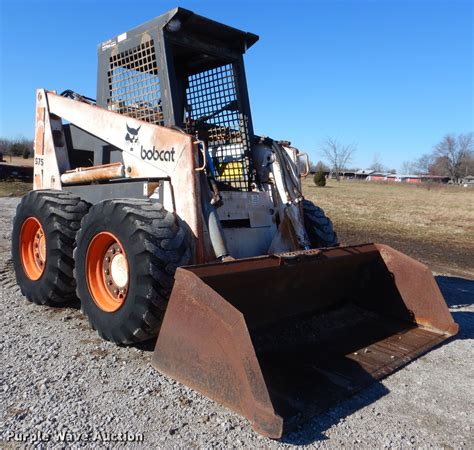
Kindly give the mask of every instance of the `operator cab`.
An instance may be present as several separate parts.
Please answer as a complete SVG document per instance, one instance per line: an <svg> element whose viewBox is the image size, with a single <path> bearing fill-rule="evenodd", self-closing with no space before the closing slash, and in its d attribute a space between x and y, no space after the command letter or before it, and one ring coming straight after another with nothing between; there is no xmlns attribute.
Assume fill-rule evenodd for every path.
<svg viewBox="0 0 474 450"><path fill-rule="evenodd" d="M203 17L181 8L177 8L99 45L98 51L99 61L97 103L101 106L128 116L160 125L179 128L206 142L211 160L209 166L220 189L229 190L249 191L254 180L251 155L251 147L253 140L253 130L242 54L258 40L258 36L238 30Z"/></svg>

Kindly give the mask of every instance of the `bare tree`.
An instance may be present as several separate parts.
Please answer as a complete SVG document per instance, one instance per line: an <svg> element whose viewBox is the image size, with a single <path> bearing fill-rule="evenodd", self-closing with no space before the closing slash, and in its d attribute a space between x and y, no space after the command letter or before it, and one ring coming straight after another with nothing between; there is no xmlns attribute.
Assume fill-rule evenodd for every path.
<svg viewBox="0 0 474 450"><path fill-rule="evenodd" d="M419 175L424 174L433 174L432 171L434 165L436 161L433 155L428 154L424 154L419 158L413 161L404 161L400 169L401 173L405 175L408 174L415 174Z"/></svg>
<svg viewBox="0 0 474 450"><path fill-rule="evenodd" d="M319 171L317 170L321 170L324 172L329 172L330 170L330 168L325 164L321 161L319 160L315 165L314 163L315 172Z"/></svg>
<svg viewBox="0 0 474 450"><path fill-rule="evenodd" d="M461 171L463 177L467 176L469 175L474 176L474 152L471 152L468 156L463 163Z"/></svg>
<svg viewBox="0 0 474 450"><path fill-rule="evenodd" d="M460 172L460 176L463 177L469 175L474 175L474 133L470 132L472 133L462 134L458 136L458 144L460 148L464 155L461 165Z"/></svg>
<svg viewBox="0 0 474 450"><path fill-rule="evenodd" d="M434 147L432 153L425 154L413 161L405 161L401 167L401 172L404 173L426 174L440 176L448 176L456 183L463 177L474 174L474 151L473 147L474 141L474 133L467 133L458 135L450 134L446 135L441 142Z"/></svg>
<svg viewBox="0 0 474 450"><path fill-rule="evenodd" d="M401 166L400 169L401 174L406 175L406 174L410 174L413 170L413 163L409 161L404 161Z"/></svg>
<svg viewBox="0 0 474 450"><path fill-rule="evenodd" d="M329 169L325 164L320 161L319 161L316 163L315 163L311 160L310 159L309 164L310 173L316 173L321 167L323 171L329 171Z"/></svg>
<svg viewBox="0 0 474 450"><path fill-rule="evenodd" d="M453 182L458 182L460 178L464 175L463 170L463 166L472 155L473 151L473 133L459 134L457 137L453 134L446 135L440 143L435 146L434 151L435 155L442 159L446 165L446 170Z"/></svg>
<svg viewBox="0 0 474 450"><path fill-rule="evenodd" d="M443 176L450 176L447 168L448 166L448 162L446 157L437 156L435 157L434 158L433 163L430 167L430 175Z"/></svg>
<svg viewBox="0 0 474 450"><path fill-rule="evenodd" d="M385 167L381 162L380 157L380 153L375 153L373 157L373 161L369 169L373 170L377 172L383 172L387 169Z"/></svg>
<svg viewBox="0 0 474 450"><path fill-rule="evenodd" d="M1 153L6 154L10 145L10 141L9 140L4 138L0 138L0 152L3 152Z"/></svg>
<svg viewBox="0 0 474 450"><path fill-rule="evenodd" d="M431 174L432 167L435 161L435 159L432 154L424 154L414 162L413 165L412 169L415 174L422 175L427 174Z"/></svg>
<svg viewBox="0 0 474 450"><path fill-rule="evenodd" d="M337 181L340 181L340 176L342 171L347 168L347 165L351 159L356 150L356 144L343 144L334 139L330 138L326 138L323 142L321 152L324 156L335 175Z"/></svg>

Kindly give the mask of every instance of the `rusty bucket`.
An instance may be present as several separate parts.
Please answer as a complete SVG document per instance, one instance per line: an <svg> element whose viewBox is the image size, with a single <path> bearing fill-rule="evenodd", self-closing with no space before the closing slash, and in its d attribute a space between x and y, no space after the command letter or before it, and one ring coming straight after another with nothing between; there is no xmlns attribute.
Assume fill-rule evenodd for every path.
<svg viewBox="0 0 474 450"><path fill-rule="evenodd" d="M458 327L453 320L431 273L426 266L385 245L367 244L355 246L265 256L220 263L180 268L176 271L175 283L153 356L153 366L159 370L246 417L258 433L278 439L285 430L303 418L317 414L348 395L376 380L386 376L457 332Z"/></svg>

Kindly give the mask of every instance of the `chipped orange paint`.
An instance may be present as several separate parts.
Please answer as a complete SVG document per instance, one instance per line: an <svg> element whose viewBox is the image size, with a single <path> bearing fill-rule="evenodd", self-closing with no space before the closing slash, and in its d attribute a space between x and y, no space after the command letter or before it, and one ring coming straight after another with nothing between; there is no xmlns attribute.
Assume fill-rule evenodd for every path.
<svg viewBox="0 0 474 450"><path fill-rule="evenodd" d="M44 126L45 108L43 107L37 106L36 111L36 122L35 139L34 143L35 147L35 155L44 155Z"/></svg>
<svg viewBox="0 0 474 450"><path fill-rule="evenodd" d="M43 187L43 183L42 182L43 178L42 174L43 170L42 164L42 160L37 158L44 156L44 130L45 108L37 104L36 109L35 133L34 148L34 163L35 161L34 170L34 189L39 189ZM36 163L41 162L40 165ZM38 101L39 104L39 98Z"/></svg>
<svg viewBox="0 0 474 450"><path fill-rule="evenodd" d="M74 170L70 170L61 175L61 182L65 184L70 184L81 183L105 180L120 178L124 177L124 165L118 161L117 163L113 163L104 165L90 167L78 168Z"/></svg>
<svg viewBox="0 0 474 450"><path fill-rule="evenodd" d="M173 210L186 225L191 233L192 254L194 255L194 263L202 263L206 261L204 239L199 177L201 173L194 170L199 167L199 149L194 137L176 130L142 121L93 105L76 101L45 91L47 97L48 115L53 114L83 129L110 144L122 150L125 169L125 178L160 178L170 181L173 192L180 195L172 194L172 204L164 204L168 209ZM143 152L151 149L172 151L173 160L147 159L143 157ZM135 147L125 139L128 127L140 130L139 141Z"/></svg>

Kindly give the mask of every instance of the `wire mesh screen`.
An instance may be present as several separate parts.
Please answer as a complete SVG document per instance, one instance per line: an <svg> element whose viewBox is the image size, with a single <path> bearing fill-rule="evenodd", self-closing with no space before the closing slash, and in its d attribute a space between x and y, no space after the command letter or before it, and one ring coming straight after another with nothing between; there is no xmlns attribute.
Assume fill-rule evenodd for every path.
<svg viewBox="0 0 474 450"><path fill-rule="evenodd" d="M250 167L249 150L250 146L248 133L247 120L240 110L235 78L232 64L228 64L189 76L186 94L186 131L191 134L196 134L207 143L214 167L214 175L222 190L235 189L245 191L250 190Z"/></svg>
<svg viewBox="0 0 474 450"><path fill-rule="evenodd" d="M160 84L153 40L150 40L138 46L110 57L110 69L108 73L108 79L110 94L108 101L108 109L138 119L160 125L164 125L160 91Z"/></svg>

